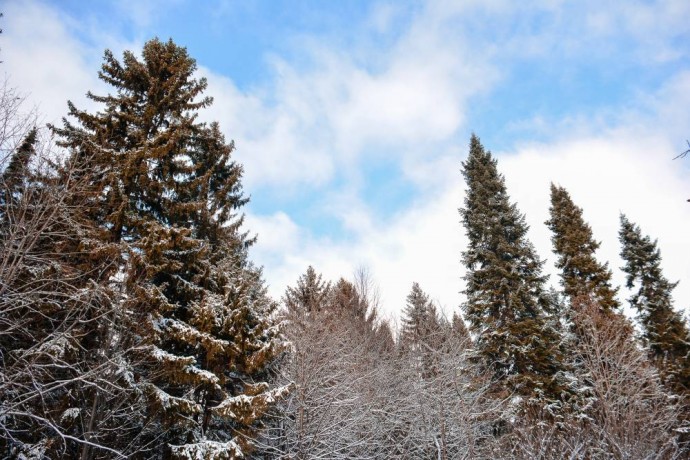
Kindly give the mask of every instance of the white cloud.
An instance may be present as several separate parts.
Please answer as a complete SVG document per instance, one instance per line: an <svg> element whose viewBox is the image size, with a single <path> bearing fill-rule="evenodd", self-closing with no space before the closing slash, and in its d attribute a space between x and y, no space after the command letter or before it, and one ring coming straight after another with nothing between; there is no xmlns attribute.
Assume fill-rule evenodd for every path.
<svg viewBox="0 0 690 460"><path fill-rule="evenodd" d="M553 264L555 257L551 252L550 233L543 223L548 218L549 196L549 183L552 181L568 189L576 203L583 208L585 218L592 226L595 237L602 242L598 257L603 261L609 261L616 284L624 285L624 278L619 268L624 264L619 256L620 248L618 241L619 213L624 213L633 221L641 225L643 232L659 239L665 274L671 280L690 280L690 274L685 255L690 253L690 242L680 230L690 218L690 206L685 202L686 188L672 161L674 150L665 139L642 132L627 133L558 142L522 148L516 154L500 159L500 169L505 172L509 192L527 217L531 227L530 236L542 257L548 259L547 269L555 274ZM680 283L675 293L678 308L690 308L690 282ZM621 290L621 301L629 297L625 290ZM552 283L558 282L554 275Z"/></svg>
<svg viewBox="0 0 690 460"><path fill-rule="evenodd" d="M272 293L277 297L311 264L330 278L348 275L359 264L369 265L381 286L386 309L393 313L400 309L414 280L445 306L452 309L462 301L460 256L465 240L457 209L462 204L463 186L459 169L466 152L466 139L457 140L458 133L465 130L471 98L496 88L514 60L543 58L553 55L587 61L594 55L616 57L616 40L631 39L630 50L620 61L681 62L689 51L675 42L689 34L690 3L682 0L569 6L565 1L544 1L529 10L511 1L429 2L406 19L403 29L396 30L399 11L391 6L375 7L369 24L377 34L392 34L384 49L373 38L354 50L343 50L327 42L305 42L301 57L310 63L307 68L274 55L271 59L272 80L264 86L240 91L231 79L202 68L216 102L204 117L220 121L223 131L238 144L237 159L246 166L245 188L250 192L270 186L285 194L304 187L332 200L321 212L339 218L349 237L338 240L315 236L311 229L300 227L286 211L248 215L247 227L261 238L252 253L265 266ZM675 293L679 307L690 307L690 273L684 258L688 253L687 227L690 197L678 164L670 161L689 135L690 72L669 75L664 86L655 94L638 96L625 110L610 106L605 114L590 113L560 120L539 118L532 120L551 140L545 143L517 145L500 154L499 166L506 175L509 192L532 226L531 236L541 256L553 261L548 231L543 224L548 208L548 183L553 180L568 188L602 243L601 258L609 261L620 283L617 235L619 211L623 212L659 241L668 278L683 280ZM7 5L1 57L14 85L31 92L49 121L56 120L66 112L65 100L71 99L80 107L90 107L83 94L89 89L102 95L103 89L96 76L104 47L141 49L117 37L110 37L92 24L87 28L47 4L26 2ZM368 197L361 195L361 165L381 158L401 167L406 180L416 187L417 199L382 219L367 205ZM345 175L346 186L334 186L333 178ZM90 37L88 42L77 38L76 29ZM144 13L141 25L151 19Z"/></svg>
<svg viewBox="0 0 690 460"><path fill-rule="evenodd" d="M622 287L619 297L624 304L630 294L625 290L618 238L619 216L621 212L640 225L645 233L659 240L665 274L671 281L682 280L674 292L677 308L690 312L690 268L687 263L690 242L684 230L690 220L686 167L671 159L678 154L679 141L687 116L679 107L686 107L688 74L681 73L673 77L655 93L641 97L640 109L619 114L613 126L606 126L594 113L595 120L542 120L543 129L551 132L552 141L519 145L506 152L498 152L499 168L505 175L509 193L526 217L531 229L529 235L542 259L546 259L545 272L553 274L549 283L558 286L550 233L544 222L548 217L550 181L567 188L593 229L595 238L603 243L597 256L608 263L614 274L614 283ZM407 157L403 168L419 187L418 199L391 219L382 219L366 207L364 198L351 193L343 206L335 206L335 211L357 237L348 242L313 239L304 229L298 229L291 247L301 256L275 264L282 269L276 277L269 275L274 292L279 295L311 264L330 278L349 274L359 264L368 265L380 284L386 312L395 314L400 311L413 280L417 282L448 310L462 303L460 253L467 245L457 209L463 204L463 186L459 163L466 157L466 147L452 145L430 161ZM260 233L257 258L264 260Z"/></svg>
<svg viewBox="0 0 690 460"><path fill-rule="evenodd" d="M608 261L616 284L623 285L618 234L620 211L642 226L644 232L659 240L665 274L671 280L684 280L675 291L676 307L690 309L690 270L687 263L690 241L682 230L690 219L690 206L685 201L687 189L671 161L673 150L664 140L657 137L640 138L639 133L628 133L628 136L593 137L580 140L566 140L520 148L517 152L499 157L499 169L505 173L509 194L526 216L531 229L529 235L542 259L547 259L544 272L553 274L549 283L558 286L549 230L544 224L548 217L550 181L566 187L592 227L596 238L603 243L597 256L603 261ZM462 204L464 195L459 163L466 154L447 160L454 165L454 177L447 175L442 186L432 190L390 221L382 221L358 208L351 214L341 213L343 220L358 223L356 237L351 243L312 238L307 231L290 222L288 226L281 222L285 215L274 216L279 223L269 231L280 233L283 227L289 228L288 250L271 244L264 245L261 229L254 256L267 266L267 275L274 295L279 297L310 264L331 279L349 275L360 264L368 265L381 288L385 313L396 314L401 310L412 282L416 281L449 312L462 303L462 269L459 256L467 243L457 210ZM622 288L620 298L624 302L628 295Z"/></svg>
<svg viewBox="0 0 690 460"><path fill-rule="evenodd" d="M381 50L375 47L344 51L318 42L304 41L303 53L311 64L306 70L274 56L270 61L274 79L267 86L240 93L230 80L206 71L216 103L211 113L237 141L247 172L247 184L252 187L293 187L299 184L317 188L327 184L336 174L346 174L349 181L357 181L361 164L375 158L391 158L395 161L406 161L411 157L428 160L435 152L423 151L416 146L445 140L454 135L464 124L468 98L488 89L498 76L482 54L472 50L462 41L448 39L448 34L456 36L451 23L423 14L395 39L391 49ZM376 15L395 14L385 8L374 12L373 17L376 23L387 20Z"/></svg>
<svg viewBox="0 0 690 460"><path fill-rule="evenodd" d="M67 100L70 99L81 107L87 104L85 94L88 89L94 90L99 88L96 72L102 51L89 48L74 37L73 32L76 24L57 10L46 5L32 2L21 3L13 2L6 6L4 13L7 23L3 29L2 65L9 78L10 85L18 87L21 92L30 92L29 101L37 106L48 122L56 122L67 113Z"/></svg>

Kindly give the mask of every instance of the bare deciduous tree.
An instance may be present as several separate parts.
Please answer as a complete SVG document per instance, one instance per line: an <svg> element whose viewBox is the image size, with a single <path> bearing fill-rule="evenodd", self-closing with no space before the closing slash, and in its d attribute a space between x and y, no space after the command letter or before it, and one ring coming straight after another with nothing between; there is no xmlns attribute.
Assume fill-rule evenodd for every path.
<svg viewBox="0 0 690 460"><path fill-rule="evenodd" d="M48 141L29 135L33 141L24 144L28 156L17 172L0 174L0 421L0 452L7 457L45 458L78 457L83 459L124 457L134 453L128 446L137 435L137 395L129 378L122 342L125 338L112 281L109 277L113 270L106 256L93 243L93 230L83 217L82 200L87 192L83 180L90 172L75 165L59 162ZM0 93L0 123L3 154L9 160L21 143L16 140L28 133L32 126L21 113L16 93L6 87Z"/></svg>
<svg viewBox="0 0 690 460"><path fill-rule="evenodd" d="M597 304L586 298L578 298L573 301L573 324L579 331L574 357L580 378L589 388L593 396L591 406L581 413L569 414L559 419L535 413L527 414L517 424L509 439L511 445L503 451L514 458L535 459L578 459L601 458L624 459L674 459L687 458L688 450L679 443L679 432L683 431L680 417L682 408L679 400L664 389L657 373L644 352L634 340L632 326L622 314L603 312Z"/></svg>

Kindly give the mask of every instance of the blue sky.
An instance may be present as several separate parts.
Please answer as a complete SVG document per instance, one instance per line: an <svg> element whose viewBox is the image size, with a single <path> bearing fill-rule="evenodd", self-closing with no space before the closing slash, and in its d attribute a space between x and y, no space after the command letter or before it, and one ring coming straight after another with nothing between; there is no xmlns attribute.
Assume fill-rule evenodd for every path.
<svg viewBox="0 0 690 460"><path fill-rule="evenodd" d="M236 158L246 166L245 187L253 199L247 210L247 227L260 235L252 257L263 266L272 293L277 297L311 264L330 278L350 275L357 266L367 266L380 285L385 313L395 315L415 280L449 312L462 303L460 255L465 241L457 212L464 193L459 169L472 131L497 155L511 194L532 227L530 234L549 273L554 271L548 232L543 224L548 212L548 183L553 180L568 188L603 244L599 256L610 263L621 283L616 232L621 211L659 240L669 278L681 280L676 295L679 308L690 308L690 268L685 259L690 250L687 234L690 161L672 161L690 136L690 3L685 0L611 2L544 0L520 4L510 1L190 1L4 1L0 50L7 79L37 105L47 122L63 116L68 98L81 107L93 107L83 94L108 90L95 78L104 49L138 51L149 37L170 38L189 49L217 102L202 117L219 121L228 139L236 140Z"/></svg>

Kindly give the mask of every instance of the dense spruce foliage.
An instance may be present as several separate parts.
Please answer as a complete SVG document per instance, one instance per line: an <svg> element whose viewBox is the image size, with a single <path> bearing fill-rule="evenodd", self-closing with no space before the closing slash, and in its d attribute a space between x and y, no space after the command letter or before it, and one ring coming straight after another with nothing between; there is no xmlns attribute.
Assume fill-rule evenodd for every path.
<svg viewBox="0 0 690 460"><path fill-rule="evenodd" d="M594 240L591 228L584 220L582 216L582 209L576 206L565 188L551 184L551 196L550 219L545 223L553 233L552 240L554 247L554 252L559 256L555 266L561 270L560 276L564 294L572 300L580 296L592 296L594 301L607 311L615 310L620 306L615 297L617 290L611 287L611 272L608 268L608 264L600 264L595 257L595 252L600 247L600 243Z"/></svg>
<svg viewBox="0 0 690 460"><path fill-rule="evenodd" d="M201 98L207 82L194 79L195 62L175 43L153 40L145 44L141 61L127 51L121 63L108 51L99 77L114 88L107 96L88 95L104 109L93 114L69 104L70 118L53 130L66 154L65 162L39 182L28 177L23 181L49 194L54 183L58 190L75 180L80 188L64 196L64 208L75 213L73 227L61 228L55 237L32 242L32 250L70 261L53 260L14 281L15 290L32 283L37 270L53 270L56 284L74 290L75 301L53 299L30 303L29 309L51 321L35 321L47 329L41 335L59 335L51 344L58 374L46 376L48 386L33 397L53 407L34 413L18 388L18 404L26 404L25 412L10 418L4 450L9 455L27 455L32 452L51 457L101 458L116 455L145 458L237 458L252 450L252 439L264 412L288 389L271 386L271 366L285 347L272 315L276 305L266 294L260 271L249 262L246 251L252 242L241 229L242 217L236 213L247 201L241 190L242 168L230 159L234 145L226 143L217 125L196 122L198 111L212 102L210 98ZM3 214L7 216L22 193L17 177L35 137L33 130L17 151L3 177L7 192ZM25 318L18 310L2 353L10 364L32 345L19 340L18 322ZM62 339L63 315L76 315L76 323ZM52 392L50 381L75 379L75 390L61 384ZM79 382L80 375L103 374L97 382ZM38 208L31 202L25 203L30 214ZM28 329L25 336L36 337L38 332Z"/></svg>
<svg viewBox="0 0 690 460"><path fill-rule="evenodd" d="M652 359L658 366L663 379L679 393L690 395L690 331L685 320L673 307L672 291L677 284L669 281L663 274L661 268L661 256L656 241L652 241L649 236L643 236L640 227L629 221L625 215L620 215L621 226L619 235L622 248L621 255L626 264L621 268L625 272L627 286L636 290L629 300L630 304L637 312L643 332L643 339Z"/></svg>
<svg viewBox="0 0 690 460"><path fill-rule="evenodd" d="M327 280L310 265L279 301L268 296L260 268L250 261L253 239L243 225L242 166L233 160L234 144L226 140L217 123L199 122L199 113L213 102L205 96L206 80L195 78L196 64L183 47L156 39L146 42L140 57L127 51L120 60L107 50L99 76L110 88L108 95L87 94L99 109L89 112L70 103L62 126L38 127L35 114L24 114L17 91L5 86L0 94L0 457L14 459L443 459L681 459L690 456L690 335L685 318L673 308L673 283L663 276L658 244L621 215L621 253L640 332L621 309L609 267L594 257L599 244L568 191L552 184L549 227L562 289L549 289L542 262L529 240L525 217L511 201L496 158L472 135L466 160L457 159L468 190L459 212L468 243L457 269L464 269L465 301L461 307L447 313L414 281L398 318L381 318L381 301L372 276L363 268L351 279Z"/></svg>
<svg viewBox="0 0 690 460"><path fill-rule="evenodd" d="M467 250L461 256L467 272L465 276L467 300L463 306L465 316L475 337L475 347L497 383L496 390L506 395L514 393L550 403L564 401L572 390L555 318L555 301L544 287L546 277L542 273L542 263L527 238L528 227L523 216L509 199L503 178L497 170L497 163L489 151L485 150L477 136L473 135L470 142L469 156L463 164L462 172L467 184L467 193L464 206L460 211L469 242Z"/></svg>

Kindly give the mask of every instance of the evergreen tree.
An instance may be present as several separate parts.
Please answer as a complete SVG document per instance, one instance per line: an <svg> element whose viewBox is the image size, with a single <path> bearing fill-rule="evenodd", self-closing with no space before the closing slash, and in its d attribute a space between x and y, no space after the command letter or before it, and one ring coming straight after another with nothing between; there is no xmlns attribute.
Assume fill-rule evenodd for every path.
<svg viewBox="0 0 690 460"><path fill-rule="evenodd" d="M400 348L405 354L409 355L417 369L418 373L425 378L429 378L437 372L437 353L440 349L446 336L446 330L443 326L433 303L420 287L418 283L414 281L411 291L407 297L407 303L402 313L400 337Z"/></svg>
<svg viewBox="0 0 690 460"><path fill-rule="evenodd" d="M496 161L474 134L471 139L468 159L464 162L462 171L468 188L464 206L460 211L469 241L468 249L463 252L462 259L467 271L465 276L467 301L463 305L465 315L476 338L475 346L485 365L492 370L499 389L529 397L538 396L550 401L559 399L568 392L563 353L559 346L560 338L555 323L550 316L554 308L554 301L544 289L545 276L541 273L542 265L526 235L528 229L524 217L509 200L503 177L498 173Z"/></svg>
<svg viewBox="0 0 690 460"><path fill-rule="evenodd" d="M643 236L639 226L629 221L625 215L620 215L621 226L619 236L622 247L621 256L625 262L623 270L626 274L626 287L637 290L628 301L636 311L643 330L643 339L648 347L652 358L659 368L664 382L680 393L690 394L690 334L686 323L679 312L675 311L673 307L672 291L678 283L671 283L662 273L660 251L657 246L657 241L652 241L649 236Z"/></svg>
<svg viewBox="0 0 690 460"><path fill-rule="evenodd" d="M270 366L283 347L278 330L270 319L275 306L266 294L260 271L248 261L247 250L254 240L240 230L243 218L237 212L247 201L241 186L242 167L231 160L234 144L226 142L216 122L209 125L197 121L198 111L212 103L211 98L202 96L207 81L192 78L197 66L184 48L155 39L145 43L141 61L132 52L125 52L121 63L107 50L99 77L116 91L103 97L88 93L89 98L105 107L96 113L79 110L69 102L70 115L77 123L65 120L62 128L55 128L62 145L70 149L72 162L91 166L89 216L100 230L100 244L114 245L120 254L111 274L121 292L120 307L126 314L126 328L118 332L126 339L131 369L139 388L147 395L141 439L167 444L167 454L176 457L235 458L247 451L253 434L269 404L285 389L271 389L267 383Z"/></svg>
<svg viewBox="0 0 690 460"><path fill-rule="evenodd" d="M370 332L374 330L375 312L371 312L366 298L362 296L353 283L342 278L340 278L331 291L328 307L328 314L333 317L339 320L346 320L357 327L364 331Z"/></svg>
<svg viewBox="0 0 690 460"><path fill-rule="evenodd" d="M36 154L35 147L38 140L37 136L38 132L34 126L27 134L21 144L13 154L10 159L7 166L2 174L4 184L15 184L22 181L27 175L29 166L31 159Z"/></svg>
<svg viewBox="0 0 690 460"><path fill-rule="evenodd" d="M392 330L389 322L384 320L377 325L375 332L375 350L381 355L390 355L395 349L395 342Z"/></svg>
<svg viewBox="0 0 690 460"><path fill-rule="evenodd" d="M611 311L618 308L619 304L615 297L617 289L611 287L611 272L608 268L608 264L600 264L595 257L596 250L600 247L600 243L594 240L591 228L584 220L582 216L582 209L576 206L565 188L551 184L551 196L550 219L545 222L553 233L552 240L554 247L554 253L559 256L555 266L561 270L561 283L564 289L564 293L572 300L579 296L590 296L594 302L606 311Z"/></svg>
<svg viewBox="0 0 690 460"><path fill-rule="evenodd" d="M303 314L307 314L319 312L327 303L330 293L330 283L322 280L322 275L317 273L311 265L304 274L300 276L295 287L288 287L284 296L284 303L289 312Z"/></svg>
<svg viewBox="0 0 690 460"><path fill-rule="evenodd" d="M400 338L401 347L408 349L419 349L427 341L436 318L431 318L432 309L432 303L427 294L422 290L417 282L414 282L406 300L406 305L402 312Z"/></svg>
<svg viewBox="0 0 690 460"><path fill-rule="evenodd" d="M454 312L451 324L451 328L453 336L457 341L461 343L466 341L469 342L470 340L470 336L466 326L461 316L456 312Z"/></svg>
<svg viewBox="0 0 690 460"><path fill-rule="evenodd" d="M32 173L29 167L32 157L36 155L35 147L37 140L37 130L34 128L28 132L23 141L19 146L10 156L6 167L0 176L0 219L4 221L9 218L12 211L16 206L22 194L24 187L31 179ZM3 222L2 225L7 226L10 222Z"/></svg>

